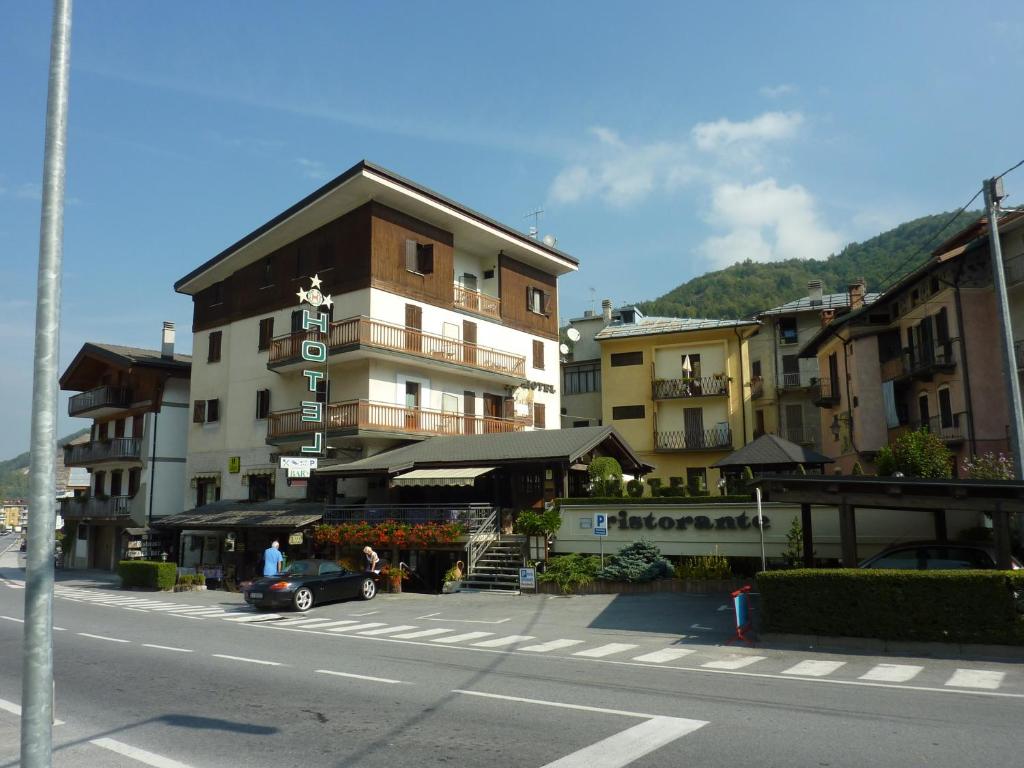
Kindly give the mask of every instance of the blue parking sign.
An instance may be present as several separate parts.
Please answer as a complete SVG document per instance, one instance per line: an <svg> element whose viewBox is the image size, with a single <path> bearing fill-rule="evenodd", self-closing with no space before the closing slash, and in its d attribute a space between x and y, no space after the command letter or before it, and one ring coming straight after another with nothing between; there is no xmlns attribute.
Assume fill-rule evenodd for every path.
<svg viewBox="0 0 1024 768"><path fill-rule="evenodd" d="M602 513L596 513L594 520L593 535L600 537L605 537L608 535L607 520L607 515Z"/></svg>

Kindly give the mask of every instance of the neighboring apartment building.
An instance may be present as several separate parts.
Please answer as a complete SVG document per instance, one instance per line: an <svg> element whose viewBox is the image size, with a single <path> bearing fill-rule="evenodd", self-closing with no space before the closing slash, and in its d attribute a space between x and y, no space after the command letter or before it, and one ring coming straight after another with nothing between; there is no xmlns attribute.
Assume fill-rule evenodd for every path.
<svg viewBox="0 0 1024 768"><path fill-rule="evenodd" d="M3 516L2 522L5 530L15 530L22 531L27 526L28 516L28 508L27 504L20 500L16 501L5 501L2 508Z"/></svg>
<svg viewBox="0 0 1024 768"><path fill-rule="evenodd" d="M86 468L89 473L89 493L59 500L59 513L72 536L65 543L65 566L75 568L114 569L127 550L126 532L142 530L161 518L181 511L189 405L189 377L192 357L174 353L174 324L165 323L160 351L86 342L59 380L61 390L81 393L70 397L68 408L71 416L93 419L88 440L64 446L64 465L70 468ZM158 538L136 538L149 556L162 548Z"/></svg>
<svg viewBox="0 0 1024 768"><path fill-rule="evenodd" d="M848 311L852 295L870 305L879 294L865 294L863 280L852 283L848 292L823 295L823 287L820 279L808 282L808 295L762 312L755 316L765 324L749 340L751 395L753 402L754 438L766 433L774 434L795 443L820 451L823 447L819 414L812 398L812 389L819 379L818 359L800 357L799 350L827 323Z"/></svg>
<svg viewBox="0 0 1024 768"><path fill-rule="evenodd" d="M612 302L606 298L602 303L602 314L596 314L591 310L585 311L582 317L570 319L564 331L569 351L562 363L562 391L561 424L563 428L598 426L602 425L601 374L601 357L600 346L594 337L618 315L612 309Z"/></svg>
<svg viewBox="0 0 1024 768"><path fill-rule="evenodd" d="M817 358L822 374L816 400L820 407L825 453L835 458L840 471L849 473L858 459L868 472L878 450L907 430L925 428L940 436L955 456L958 467L962 459L982 452L1007 450L1008 417L1001 352L997 342L998 320L985 224L978 221L936 248L930 261L895 284L872 306L862 307L822 329L800 353ZM1019 258L1023 249L1019 247L1008 258Z"/></svg>
<svg viewBox="0 0 1024 768"><path fill-rule="evenodd" d="M180 279L174 289L193 297L195 359L192 374L192 419L188 440L188 509L218 499L263 500L359 501L387 491L359 479L318 479L290 484L279 464L280 456L299 456L303 447L323 438L321 458L355 460L427 436L559 428L560 382L556 278L577 269L576 259L364 160ZM300 300L307 300L314 288L326 297L319 309L330 316L325 331L305 329ZM301 349L311 339L325 343L327 360L313 366L323 377L310 392ZM299 403L317 401L321 420L304 421ZM305 303L310 319L318 313Z"/></svg>
<svg viewBox="0 0 1024 768"><path fill-rule="evenodd" d="M730 452L746 444L752 435L753 423L745 377L748 366L747 340L761 324L753 320L717 320L644 317L636 308L622 308L617 318L595 336L601 348L603 423L614 427L643 460L656 468L650 475L668 486L673 477L680 478L693 490L715 490L720 474L710 466Z"/></svg>

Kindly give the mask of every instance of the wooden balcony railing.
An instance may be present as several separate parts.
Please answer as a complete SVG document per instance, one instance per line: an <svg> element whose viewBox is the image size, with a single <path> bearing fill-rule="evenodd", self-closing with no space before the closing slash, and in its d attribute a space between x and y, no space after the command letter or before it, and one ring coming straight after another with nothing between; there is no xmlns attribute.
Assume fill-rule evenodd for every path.
<svg viewBox="0 0 1024 768"><path fill-rule="evenodd" d="M656 400L667 399L718 396L728 396L728 379L722 374L712 376L695 378L661 379L655 379L652 383L652 399Z"/></svg>
<svg viewBox="0 0 1024 768"><path fill-rule="evenodd" d="M325 409L326 431L330 432L353 429L431 435L475 434L523 431L524 423L511 419L409 407L365 400L355 400L328 404ZM300 408L271 413L268 422L268 440L306 436L316 430L316 425L302 421Z"/></svg>
<svg viewBox="0 0 1024 768"><path fill-rule="evenodd" d="M361 346L405 353L424 358L443 361L515 377L525 377L525 356L478 345L364 317L357 317L331 323L326 340L319 331L302 331L278 337L271 341L268 363L271 367L293 361L301 357L301 348L303 340L325 340L332 354L348 347Z"/></svg>
<svg viewBox="0 0 1024 768"><path fill-rule="evenodd" d="M455 284L454 289L454 305L458 308L471 312L496 319L500 319L500 299L477 291L468 289Z"/></svg>
<svg viewBox="0 0 1024 768"><path fill-rule="evenodd" d="M68 519L95 518L115 518L130 517L132 513L132 496L122 495L105 498L85 497L64 498L60 500L60 513L63 518Z"/></svg>
<svg viewBox="0 0 1024 768"><path fill-rule="evenodd" d="M68 406L69 416L75 416L99 408L127 408L131 403L131 393L128 387L104 385L73 396L69 399Z"/></svg>
<svg viewBox="0 0 1024 768"><path fill-rule="evenodd" d="M131 438L121 437L103 441L93 441L88 443L68 445L64 446L64 462L66 466L79 466L106 461L122 461L139 460L141 456L141 440L137 438Z"/></svg>
<svg viewBox="0 0 1024 768"><path fill-rule="evenodd" d="M655 449L665 451L733 450L731 429L727 427L717 427L712 429L702 430L688 430L660 431L655 433Z"/></svg>

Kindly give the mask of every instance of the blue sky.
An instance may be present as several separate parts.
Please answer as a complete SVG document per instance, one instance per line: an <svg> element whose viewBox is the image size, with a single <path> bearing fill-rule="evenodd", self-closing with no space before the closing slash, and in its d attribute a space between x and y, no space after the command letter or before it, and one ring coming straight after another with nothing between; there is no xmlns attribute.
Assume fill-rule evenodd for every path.
<svg viewBox="0 0 1024 768"><path fill-rule="evenodd" d="M63 297L62 365L88 340L158 346L161 320L177 322L180 349L190 349L191 300L173 293L173 281L361 158L372 160L513 226L528 228L527 211L544 207L540 228L581 261L581 271L561 283L562 317L577 315L606 296L617 303L656 297L688 278L742 258L820 257L914 216L954 208L968 199L982 180L1023 158L1024 9L1017 5L931 2L796 3L574 2L181 3L89 0L77 4L74 15ZM0 336L8 371L0 384L0 458L27 448L42 149L50 20L48 3L4 3L0 11L0 301ZM1021 173L1007 178L1008 192L1024 185ZM62 434L82 423L63 418Z"/></svg>

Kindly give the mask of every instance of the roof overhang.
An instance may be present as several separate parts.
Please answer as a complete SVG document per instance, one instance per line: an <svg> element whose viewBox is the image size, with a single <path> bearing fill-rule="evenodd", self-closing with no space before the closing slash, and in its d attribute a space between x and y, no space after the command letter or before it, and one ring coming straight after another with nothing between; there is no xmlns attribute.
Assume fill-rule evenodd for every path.
<svg viewBox="0 0 1024 768"><path fill-rule="evenodd" d="M410 471L396 477L391 482L396 486L428 486L432 487L449 486L473 486L476 479L494 470L496 467L468 467L464 468L436 469L423 469Z"/></svg>
<svg viewBox="0 0 1024 768"><path fill-rule="evenodd" d="M246 236L176 282L174 287L177 292L191 295L222 280L240 268L253 263L302 236L371 201L389 206L453 234L460 247L470 251L494 253L503 252L546 273L558 276L578 269L578 261L569 255L367 161L362 161Z"/></svg>

